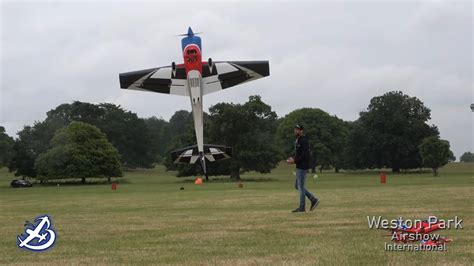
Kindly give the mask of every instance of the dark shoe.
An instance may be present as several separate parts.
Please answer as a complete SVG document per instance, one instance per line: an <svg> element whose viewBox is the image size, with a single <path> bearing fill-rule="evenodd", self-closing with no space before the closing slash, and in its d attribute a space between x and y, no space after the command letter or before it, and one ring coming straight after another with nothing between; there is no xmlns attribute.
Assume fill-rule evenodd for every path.
<svg viewBox="0 0 474 266"><path fill-rule="evenodd" d="M320 200L316 198L317 199L312 200L311 204L310 211L313 211L318 205L320 201Z"/></svg>
<svg viewBox="0 0 474 266"><path fill-rule="evenodd" d="M292 213L303 212L305 212L305 210L303 209L297 208L293 210Z"/></svg>

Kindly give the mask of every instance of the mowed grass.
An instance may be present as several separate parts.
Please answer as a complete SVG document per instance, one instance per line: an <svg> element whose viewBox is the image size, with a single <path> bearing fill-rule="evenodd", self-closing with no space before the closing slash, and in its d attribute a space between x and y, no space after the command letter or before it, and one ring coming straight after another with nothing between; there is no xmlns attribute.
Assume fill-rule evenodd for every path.
<svg viewBox="0 0 474 266"><path fill-rule="evenodd" d="M308 178L306 186L322 200L316 211L297 214L290 213L298 204L298 195L293 186L293 168L282 164L269 175L250 173L243 175L244 179L267 180L263 182L243 182L243 189L234 182L212 182L199 186L186 182L160 167L150 170L138 170L125 173L126 182L119 184L117 191L112 191L110 185L81 185L39 186L23 189L12 189L8 187L13 176L4 169L0 171L0 264L46 264L51 265L74 264L290 264L328 264L332 265L351 264L472 264L474 260L473 164L453 163L440 170L440 177L432 177L430 172L392 174L388 172L388 182L380 185L378 173L374 171L339 173L323 172L318 179ZM366 216L380 216L391 219L401 216L412 219L425 219L431 214L443 219L458 216L463 219L463 230L444 230L440 234L453 239L446 252L396 252L384 251L384 242L391 242L385 230L369 230ZM59 237L54 248L42 253L29 252L16 247L16 236L22 232L25 220L31 220L40 214L50 214Z"/></svg>

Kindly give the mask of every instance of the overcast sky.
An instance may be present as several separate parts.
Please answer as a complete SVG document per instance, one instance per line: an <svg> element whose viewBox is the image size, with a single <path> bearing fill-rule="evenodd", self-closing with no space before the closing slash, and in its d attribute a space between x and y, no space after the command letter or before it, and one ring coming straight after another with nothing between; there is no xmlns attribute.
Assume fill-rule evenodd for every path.
<svg viewBox="0 0 474 266"><path fill-rule="evenodd" d="M76 100L96 103L107 102L118 104L142 117L157 116L168 120L175 111L182 109L190 110L189 98L119 89L118 73L168 65L173 61L182 62L180 39L172 35L186 32L188 26L203 33L203 58L217 60L253 60L264 59L270 61L270 77L208 95L204 99L205 107L224 101L238 103L246 102L249 95L259 94L281 117L295 109L305 107L320 108L345 120L356 120L359 112L366 109L370 99L391 90L400 90L423 101L432 111L430 123L438 125L442 138L449 140L457 158L465 151L473 149L474 114L468 107L473 101L473 26L471 2L386 2L382 3L358 2L321 2L235 3L198 2L180 3L90 2L1 2L0 123L12 137L24 126L45 118L47 111L62 103L69 103Z"/></svg>

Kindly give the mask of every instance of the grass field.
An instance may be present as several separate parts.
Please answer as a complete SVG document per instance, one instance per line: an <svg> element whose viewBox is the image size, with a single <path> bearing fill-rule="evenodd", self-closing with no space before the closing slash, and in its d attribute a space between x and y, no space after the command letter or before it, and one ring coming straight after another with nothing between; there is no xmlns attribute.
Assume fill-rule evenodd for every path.
<svg viewBox="0 0 474 266"><path fill-rule="evenodd" d="M315 180L308 178L307 187L321 198L321 205L313 212L294 214L289 212L297 206L298 198L293 186L292 168L282 165L266 176L253 173L243 174L244 178L258 180L262 178L265 182L244 182L242 189L232 182L212 182L199 186L175 177L161 167L151 170L139 170L125 173L125 181L113 192L108 184L94 185L39 186L25 189L12 189L8 187L13 176L4 169L0 170L0 264L246 264L328 264L332 265L351 264L472 264L474 260L474 211L473 198L474 164L453 163L440 170L440 176L435 178L429 172L417 173L388 174L388 184L380 184L377 172L362 172L340 173L324 172ZM453 239L446 252L384 252L384 243L390 241L386 231L368 229L367 216L373 215L391 219L399 217L424 219L433 214L442 219L457 216L463 219L463 230L444 230L440 234ZM16 236L22 232L24 220L31 220L40 214L50 214L58 234L58 239L54 248L42 253L29 252L16 247Z"/></svg>

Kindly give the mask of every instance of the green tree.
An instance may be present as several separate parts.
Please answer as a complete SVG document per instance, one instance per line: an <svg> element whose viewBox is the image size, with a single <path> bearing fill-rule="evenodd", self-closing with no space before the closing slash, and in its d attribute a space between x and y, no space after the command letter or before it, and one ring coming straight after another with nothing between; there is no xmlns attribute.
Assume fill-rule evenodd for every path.
<svg viewBox="0 0 474 266"><path fill-rule="evenodd" d="M222 144L233 148L232 159L221 162L216 162L222 171L227 170L230 174L232 179L239 180L242 173L249 171L255 171L261 173L269 173L278 163L281 159L281 152L278 147L275 133L277 128L277 116L270 106L266 104L262 101L260 96L250 96L248 101L243 104L223 103L219 103L213 106L209 110L209 122L207 131L211 143Z"/></svg>
<svg viewBox="0 0 474 266"><path fill-rule="evenodd" d="M294 143L295 139L293 131L295 124L301 124L305 126L304 133L307 137L310 143L311 153L311 166L313 173L317 165L321 166L320 170L335 167L336 172L343 166L344 160L344 150L345 140L348 133L349 127L348 123L317 108L303 108L291 112L282 119L279 125L277 132L280 142L286 154L292 154L294 151Z"/></svg>
<svg viewBox="0 0 474 266"><path fill-rule="evenodd" d="M171 133L169 122L168 122L161 118L157 118L153 116L149 118L144 119L146 125L148 130L150 142L150 151L153 156L153 162L160 162L166 155L167 148L171 141L174 136Z"/></svg>
<svg viewBox="0 0 474 266"><path fill-rule="evenodd" d="M371 145L371 141L368 135L368 131L360 120L357 120L352 123L348 134L346 140L346 144L344 152L344 164L346 169L360 169L369 168L373 167L375 160L376 162L375 154Z"/></svg>
<svg viewBox="0 0 474 266"><path fill-rule="evenodd" d="M49 135L55 133L50 133L51 129L45 122L35 122L34 127L26 126L18 133L18 137L13 146L13 155L8 166L10 171L15 171L15 176L32 177L36 177L37 173L35 166L35 161L39 154L46 152L50 145L51 138Z"/></svg>
<svg viewBox="0 0 474 266"><path fill-rule="evenodd" d="M275 133L277 126L277 117L275 112L271 110L271 107L264 103L259 96L251 96L245 104L219 103L213 106L209 110L209 114L204 114L205 143L210 143L231 146L233 150L232 158L228 160L220 161L207 164L209 176L230 174L232 179L239 180L242 173L249 171L256 171L262 173L268 173L275 167L281 158L281 154L276 143L276 138ZM196 142L192 125L192 118L188 121L188 116L183 111L174 119L170 119L170 124L181 125L180 132L176 132L177 136L173 140L169 147L170 150L192 145ZM165 164L169 170L178 170L178 176L186 176L200 174L200 168L196 165L173 165L168 155Z"/></svg>
<svg viewBox="0 0 474 266"><path fill-rule="evenodd" d="M449 162L455 162L456 160L456 156L453 155L455 154L451 151L450 150L450 155Z"/></svg>
<svg viewBox="0 0 474 266"><path fill-rule="evenodd" d="M94 104L75 101L71 104L62 104L47 113L47 119L42 123L45 127L36 129L44 132L45 138L51 139L56 131L74 121L79 121L94 125L106 134L108 140L117 148L122 159L122 163L124 167L132 168L143 167L151 167L153 160L156 156L152 154L150 134L144 120L137 117L135 113L125 110L119 106L108 103Z"/></svg>
<svg viewBox="0 0 474 266"><path fill-rule="evenodd" d="M52 140L52 146L48 151L38 156L36 163L38 174L42 179L81 178L84 184L87 177L107 177L110 183L110 177L118 176L122 176L120 165L120 157L117 150L112 144L108 142L106 136L95 126L85 123L73 121L67 126L57 131Z"/></svg>
<svg viewBox="0 0 474 266"><path fill-rule="evenodd" d="M186 132L191 128L193 128L193 120L192 113L188 111L184 110L180 110L175 112L169 121L169 125L170 131L174 134L180 134Z"/></svg>
<svg viewBox="0 0 474 266"><path fill-rule="evenodd" d="M437 127L428 125L427 122L430 118L430 110L417 98L406 95L399 91L392 91L380 96L372 98L366 112L360 112L360 117L354 124L347 139L348 166L362 168L378 168L387 167L392 168L392 172L398 172L402 169L408 169L421 167L422 162L418 147L424 138L439 135Z"/></svg>
<svg viewBox="0 0 474 266"><path fill-rule="evenodd" d="M428 137L423 140L419 147L422 160L424 166L432 168L434 177L438 175L438 168L443 166L447 164L452 156L452 152L450 150L450 145L448 141L440 139L437 137Z"/></svg>
<svg viewBox="0 0 474 266"><path fill-rule="evenodd" d="M18 133L19 137L15 142L13 149L13 157L8 166L11 171L15 171L15 175L35 177L36 175L35 161L39 154L46 152L50 147L51 140L56 131L66 126L73 121L79 121L91 124L97 127L106 134L109 141L118 149L123 165L128 168L145 167L151 167L154 161L157 157L153 145L151 145L151 135L144 120L137 117L135 113L123 110L120 106L106 103L98 104L85 103L76 101L71 104L63 104L47 112L47 118L43 121L39 122L35 122L33 126L26 126Z"/></svg>
<svg viewBox="0 0 474 266"><path fill-rule="evenodd" d="M117 148L122 159L122 163L124 167L132 168L143 167L148 168L152 167L153 161L153 156L151 148L151 141L149 132L145 122L143 119L138 118L137 114L129 111L126 111L119 106L107 103L99 104L99 107L104 110L105 114L100 125L95 125L106 134L108 140Z"/></svg>
<svg viewBox="0 0 474 266"><path fill-rule="evenodd" d="M0 126L0 168L1 168L8 165L10 161L13 156L13 151L14 139L6 134L5 132L5 128L2 126Z"/></svg>
<svg viewBox="0 0 474 266"><path fill-rule="evenodd" d="M463 162L474 162L474 153L472 153L468 151L468 152L463 153L461 157L460 156L460 161Z"/></svg>

